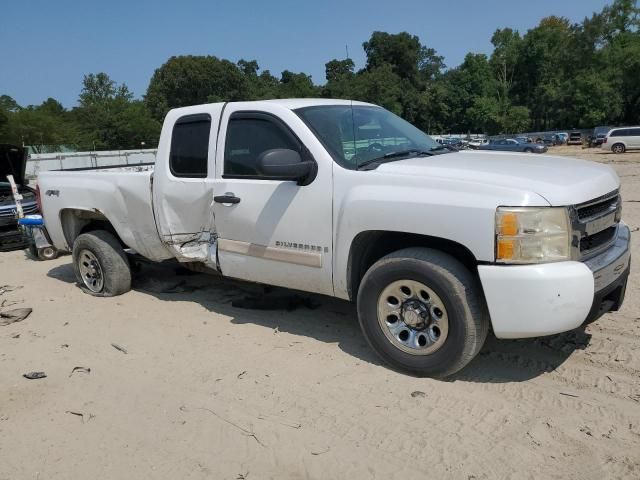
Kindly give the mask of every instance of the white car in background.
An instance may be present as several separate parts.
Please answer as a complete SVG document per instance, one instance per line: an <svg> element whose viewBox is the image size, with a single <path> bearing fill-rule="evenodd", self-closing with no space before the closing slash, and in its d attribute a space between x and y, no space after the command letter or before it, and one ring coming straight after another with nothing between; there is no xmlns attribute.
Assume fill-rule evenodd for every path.
<svg viewBox="0 0 640 480"><path fill-rule="evenodd" d="M625 127L610 129L601 146L602 149L619 154L632 149L640 149L640 126L633 127Z"/></svg>

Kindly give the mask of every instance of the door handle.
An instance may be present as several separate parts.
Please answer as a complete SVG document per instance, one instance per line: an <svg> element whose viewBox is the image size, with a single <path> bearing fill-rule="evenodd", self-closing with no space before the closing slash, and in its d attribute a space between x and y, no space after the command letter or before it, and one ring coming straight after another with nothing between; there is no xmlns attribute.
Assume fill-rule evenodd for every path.
<svg viewBox="0 0 640 480"><path fill-rule="evenodd" d="M224 195L214 196L214 201L218 203L227 204L236 204L240 203L240 198L231 193L229 193Z"/></svg>

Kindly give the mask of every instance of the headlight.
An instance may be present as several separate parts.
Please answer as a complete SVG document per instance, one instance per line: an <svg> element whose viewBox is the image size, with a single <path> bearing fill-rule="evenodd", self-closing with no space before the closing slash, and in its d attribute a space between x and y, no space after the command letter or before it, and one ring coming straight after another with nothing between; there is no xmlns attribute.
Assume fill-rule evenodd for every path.
<svg viewBox="0 0 640 480"><path fill-rule="evenodd" d="M539 263L569 260L571 256L569 218L567 208L533 207L499 207L496 213L496 261L502 263Z"/></svg>

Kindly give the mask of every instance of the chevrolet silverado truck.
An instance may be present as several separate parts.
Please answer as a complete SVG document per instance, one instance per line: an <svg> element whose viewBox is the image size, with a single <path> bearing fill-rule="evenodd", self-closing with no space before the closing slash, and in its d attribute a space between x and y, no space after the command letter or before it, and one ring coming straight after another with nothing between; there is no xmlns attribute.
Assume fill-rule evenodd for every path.
<svg viewBox="0 0 640 480"><path fill-rule="evenodd" d="M23 249L29 246L30 241L18 225L18 209L11 186L7 176L12 175L16 186L18 195L22 196L21 205L24 214L37 214L36 193L32 188L28 187L25 175L27 155L25 149L14 145L0 144L0 252Z"/></svg>
<svg viewBox="0 0 640 480"><path fill-rule="evenodd" d="M164 121L155 165L147 171L102 170L41 173L39 179L45 225L56 249L71 251L78 284L96 297L120 295L131 289L130 250L153 261L172 259L228 277L338 297L356 303L361 330L375 352L392 367L415 374L442 377L453 374L469 363L480 350L490 327L498 338L520 338L549 335L574 329L608 311L621 307L630 266L629 229L622 221L619 177L609 166L570 158L491 151L452 151L391 112L371 104L345 100L292 99L198 105L171 110Z"/></svg>

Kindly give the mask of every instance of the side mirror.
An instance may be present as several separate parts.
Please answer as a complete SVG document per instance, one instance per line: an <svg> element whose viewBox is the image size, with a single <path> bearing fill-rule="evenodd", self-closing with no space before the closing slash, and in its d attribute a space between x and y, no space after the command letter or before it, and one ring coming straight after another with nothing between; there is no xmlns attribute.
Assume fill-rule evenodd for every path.
<svg viewBox="0 0 640 480"><path fill-rule="evenodd" d="M257 159L257 169L260 174L275 180L288 180L297 181L299 185L307 185L313 180L317 167L315 161L311 160L303 161L299 153L296 151L288 149L270 149L261 153Z"/></svg>

